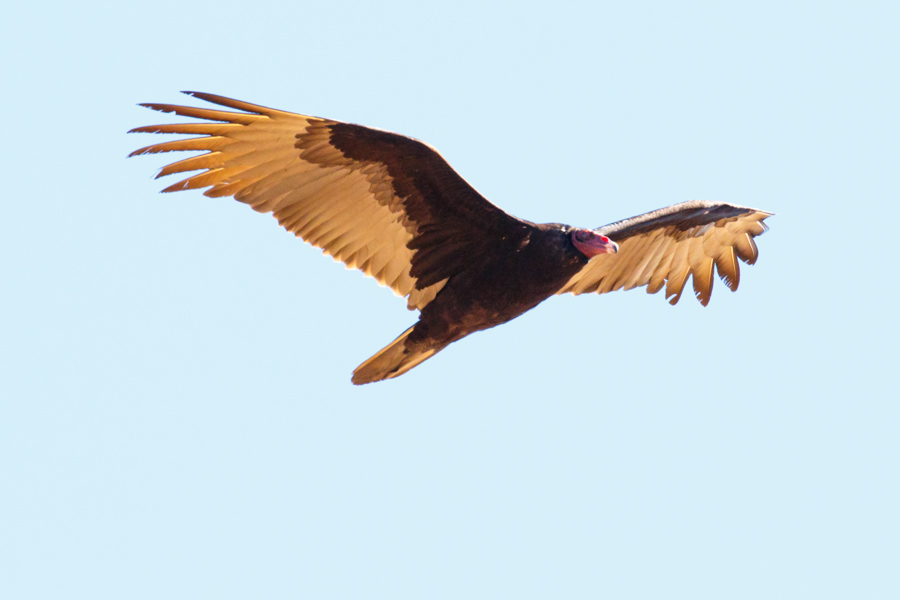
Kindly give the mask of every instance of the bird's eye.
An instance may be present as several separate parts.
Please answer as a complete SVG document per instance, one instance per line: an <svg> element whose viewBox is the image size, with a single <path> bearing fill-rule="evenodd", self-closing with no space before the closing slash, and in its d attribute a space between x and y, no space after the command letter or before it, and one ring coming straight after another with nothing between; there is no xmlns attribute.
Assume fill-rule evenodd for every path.
<svg viewBox="0 0 900 600"><path fill-rule="evenodd" d="M576 230L575 235L576 239L580 242L586 242L590 240L592 236L592 232L587 230L581 229L580 230Z"/></svg>

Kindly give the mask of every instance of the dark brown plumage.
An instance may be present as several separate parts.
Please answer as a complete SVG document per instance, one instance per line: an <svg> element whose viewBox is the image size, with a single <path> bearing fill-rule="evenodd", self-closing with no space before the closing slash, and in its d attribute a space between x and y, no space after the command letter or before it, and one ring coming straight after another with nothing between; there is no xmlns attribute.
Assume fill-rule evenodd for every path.
<svg viewBox="0 0 900 600"><path fill-rule="evenodd" d="M271 212L283 227L347 265L359 269L408 299L408 308L420 310L419 322L353 371L353 383L361 384L399 376L463 336L507 322L554 294L603 292L645 286L651 294L665 287L672 305L677 302L690 276L698 300L706 306L712 290L714 268L733 291L739 280L738 258L752 265L758 254L753 238L765 231L766 211L721 203L690 201L592 230L557 224L535 224L509 215L483 198L432 148L411 138L370 128L270 109L210 94L186 92L190 95L240 112L161 104L144 104L148 108L204 120L191 123L138 127L131 132L193 134L201 136L156 144L135 151L132 155L196 149L207 152L166 166L158 176L198 170L203 171L166 188L165 192L208 187L205 196L232 196L260 212Z"/></svg>

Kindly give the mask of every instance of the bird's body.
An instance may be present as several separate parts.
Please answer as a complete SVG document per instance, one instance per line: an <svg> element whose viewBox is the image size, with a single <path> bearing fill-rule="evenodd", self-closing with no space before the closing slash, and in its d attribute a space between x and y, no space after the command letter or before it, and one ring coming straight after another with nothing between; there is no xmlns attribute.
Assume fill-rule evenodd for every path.
<svg viewBox="0 0 900 600"><path fill-rule="evenodd" d="M354 372L353 382L359 384L399 375L419 362L412 362L419 356L429 357L453 342L472 333L506 323L538 305L553 294L587 263L587 258L575 249L562 226L554 225L533 226L527 238L517 244L511 244L507 251L494 255L472 268L451 276L436 298L422 309L418 322L402 336L407 357L396 367L391 360L381 368L366 368L366 363Z"/></svg>
<svg viewBox="0 0 900 600"><path fill-rule="evenodd" d="M205 120L201 122L141 127L136 132L198 134L203 136L148 146L132 154L205 149L206 153L165 166L159 175L198 170L204 171L163 191L208 187L207 196L232 196L261 212L271 212L285 228L349 266L356 267L408 299L408 308L420 310L419 322L355 370L352 382L359 384L397 377L464 336L507 322L557 293L603 292L646 285L651 293L666 287L666 296L676 303L690 275L697 297L705 306L712 290L713 266L734 291L739 277L737 257L752 264L758 255L752 238L764 232L767 212L723 203L687 202L593 230L557 224L538 225L509 215L486 200L452 169L435 150L411 138L365 127L275 110L208 94L190 93L197 97L244 112L233 112L169 105L144 105L154 109Z"/></svg>

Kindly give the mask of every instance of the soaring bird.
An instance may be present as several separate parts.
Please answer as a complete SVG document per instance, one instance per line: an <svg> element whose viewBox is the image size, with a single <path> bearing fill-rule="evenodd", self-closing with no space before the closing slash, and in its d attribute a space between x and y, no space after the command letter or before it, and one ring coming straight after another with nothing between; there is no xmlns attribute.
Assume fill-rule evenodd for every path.
<svg viewBox="0 0 900 600"><path fill-rule="evenodd" d="M130 132L186 134L198 136L159 143L136 150L130 156L175 151L206 151L163 167L157 177L193 171L202 171L162 190L166 192L203 188L208 197L232 196L259 212L271 213L283 227L335 259L360 270L407 300L409 310L419 310L419 321L353 371L352 383L363 384L398 377L466 335L502 324L526 312L554 294L601 293L644 286L651 295L663 289L671 305L677 303L690 276L695 296L704 306L710 301L715 269L732 292L739 286L739 259L752 265L759 255L753 238L765 232L768 212L726 203L692 200L590 230L557 223L537 224L512 216L486 200L454 170L434 148L409 137L364 126L276 110L207 93L184 93L231 110L151 103L140 106L196 119L200 122L144 126Z"/></svg>

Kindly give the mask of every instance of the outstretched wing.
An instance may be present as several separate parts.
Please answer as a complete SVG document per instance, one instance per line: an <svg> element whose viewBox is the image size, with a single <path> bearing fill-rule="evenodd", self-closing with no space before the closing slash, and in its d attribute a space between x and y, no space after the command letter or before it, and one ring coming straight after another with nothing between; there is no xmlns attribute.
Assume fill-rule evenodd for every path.
<svg viewBox="0 0 900 600"><path fill-rule="evenodd" d="M565 284L558 293L600 293L646 286L648 293L657 293L665 283L667 300L674 305L680 298L688 278L692 277L695 295L704 307L708 304L712 292L714 267L731 291L737 290L740 276L738 258L748 264L754 264L759 253L753 238L767 230L764 220L772 214L755 209L722 203L693 201L679 204L607 225L596 230L619 244L619 253L596 256Z"/></svg>
<svg viewBox="0 0 900 600"><path fill-rule="evenodd" d="M132 155L176 151L207 151L164 167L157 176L193 171L203 171L162 190L166 192L209 187L203 194L210 197L231 196L260 212L272 213L284 228L351 267L357 268L408 300L409 309L421 309L431 301L449 277L492 253L498 240L527 236L530 225L503 212L480 195L433 148L408 137L351 124L285 112L209 94L186 91L194 97L242 112L162 104L142 104L151 109L201 119L200 122L138 127L130 132L192 134L201 136L154 144L135 151Z"/></svg>

